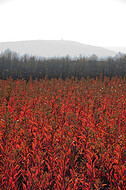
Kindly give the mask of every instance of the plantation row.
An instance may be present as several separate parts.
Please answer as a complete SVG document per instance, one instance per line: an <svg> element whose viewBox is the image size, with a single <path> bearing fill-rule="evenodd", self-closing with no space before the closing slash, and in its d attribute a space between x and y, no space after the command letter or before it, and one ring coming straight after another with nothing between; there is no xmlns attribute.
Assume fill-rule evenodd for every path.
<svg viewBox="0 0 126 190"><path fill-rule="evenodd" d="M77 77L80 81L81 77L88 78L86 77L94 78L99 77L102 73L103 79L105 75L106 76L110 78L114 76L120 76L124 77L126 74L126 55L118 56L114 58L110 58L104 59L99 60L96 56L88 57L90 58L83 57L72 59L68 57L58 58L44 59L40 59L32 56L32 57L26 55L22 57L20 57L15 53L8 50L3 53L0 54L0 79L2 79L13 78L14 80L23 78L28 81L30 77L31 76L33 80L37 78L38 79L44 79L47 75L49 79L56 78L58 79L59 77L65 80L65 78Z"/></svg>
<svg viewBox="0 0 126 190"><path fill-rule="evenodd" d="M38 81L36 80L27 82L23 80L12 81L11 79L5 80L0 80L0 165L1 169L0 178L0 189L3 190L58 190L107 190L125 190L126 184L126 130L125 126L126 120L125 110L126 106L126 78L113 78L110 80L105 77L104 80L100 79L90 79L72 80L53 79L49 80L46 78Z"/></svg>

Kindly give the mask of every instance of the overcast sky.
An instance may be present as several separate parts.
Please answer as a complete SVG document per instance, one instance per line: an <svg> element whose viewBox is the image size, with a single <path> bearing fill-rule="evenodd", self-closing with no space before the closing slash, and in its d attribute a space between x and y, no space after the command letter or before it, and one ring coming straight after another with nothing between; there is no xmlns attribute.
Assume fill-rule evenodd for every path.
<svg viewBox="0 0 126 190"><path fill-rule="evenodd" d="M0 0L0 42L9 41L32 40L41 39L48 40L61 40L62 38L65 40L71 40L80 42L86 44L100 46L126 46L126 0Z"/></svg>

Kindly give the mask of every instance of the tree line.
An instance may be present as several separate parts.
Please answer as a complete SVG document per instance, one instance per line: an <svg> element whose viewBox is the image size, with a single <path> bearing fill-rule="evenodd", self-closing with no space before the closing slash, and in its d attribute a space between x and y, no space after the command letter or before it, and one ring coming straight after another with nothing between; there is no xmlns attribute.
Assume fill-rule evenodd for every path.
<svg viewBox="0 0 126 190"><path fill-rule="evenodd" d="M11 77L11 78L15 80L24 78L27 82L31 77L34 81L35 78L39 79L47 77L50 79L53 78L62 78L62 79L74 77L75 78L81 79L82 77L86 78L88 77L92 78L100 77L102 74L102 77L106 76L110 78L110 79L114 76L120 76L124 77L126 73L126 55L120 54L119 54L113 58L109 57L105 59L100 59L94 55L90 57L81 57L73 59L68 56L64 57L56 58L58 57L48 58L39 58L34 56L30 56L26 55L22 56L19 55L15 52L11 52L10 50L6 50L6 51L0 54L0 79L4 79L4 80Z"/></svg>

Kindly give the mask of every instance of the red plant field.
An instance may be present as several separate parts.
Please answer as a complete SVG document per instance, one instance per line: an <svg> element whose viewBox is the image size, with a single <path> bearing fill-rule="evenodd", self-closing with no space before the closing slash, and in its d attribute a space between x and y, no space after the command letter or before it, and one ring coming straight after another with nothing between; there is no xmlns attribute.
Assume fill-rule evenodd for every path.
<svg viewBox="0 0 126 190"><path fill-rule="evenodd" d="M23 80L12 81L11 79L4 80L0 80L0 171L0 190L56 190L89 190L93 189L100 190L125 190L126 186L126 78L119 78L115 77L110 80L106 77L103 82L101 79L81 79L80 81L67 79L64 81L60 79L43 79L38 82L37 80L27 82Z"/></svg>

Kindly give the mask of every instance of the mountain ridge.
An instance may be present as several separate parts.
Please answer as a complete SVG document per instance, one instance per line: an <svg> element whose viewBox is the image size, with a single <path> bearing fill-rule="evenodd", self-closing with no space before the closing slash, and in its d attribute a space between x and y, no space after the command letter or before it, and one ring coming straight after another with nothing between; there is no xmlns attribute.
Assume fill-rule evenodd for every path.
<svg viewBox="0 0 126 190"><path fill-rule="evenodd" d="M62 57L67 56L67 55L71 57L86 56L90 56L95 55L99 57L108 57L112 56L113 57L118 53L112 50L97 46L83 44L79 42L67 40L28 40L26 41L7 42L0 42L0 52L2 52L6 50L7 49L9 49L18 53L21 55L27 54L30 55L42 57Z"/></svg>

